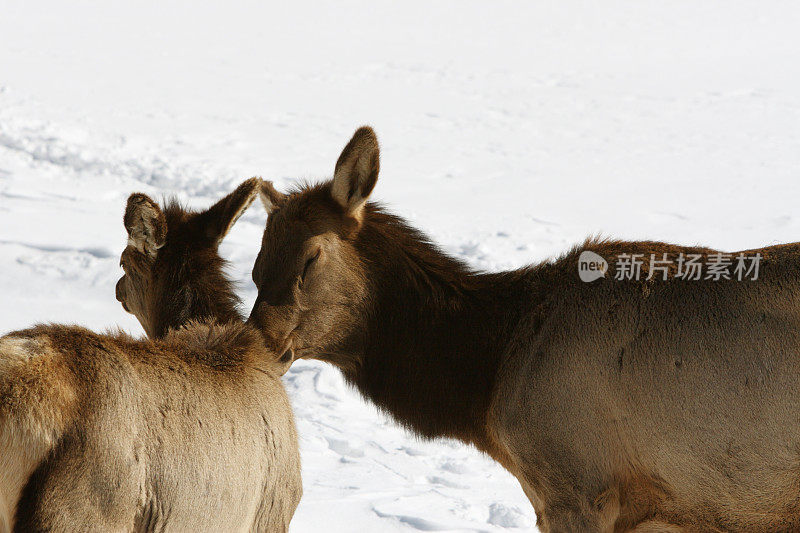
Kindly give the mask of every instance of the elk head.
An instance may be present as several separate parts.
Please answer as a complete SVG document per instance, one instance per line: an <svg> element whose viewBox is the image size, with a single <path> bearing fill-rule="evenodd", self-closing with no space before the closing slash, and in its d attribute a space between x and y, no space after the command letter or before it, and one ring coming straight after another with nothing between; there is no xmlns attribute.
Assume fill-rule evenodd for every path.
<svg viewBox="0 0 800 533"><path fill-rule="evenodd" d="M128 234L128 245L122 253L120 264L124 272L116 287L116 296L125 310L136 317L149 337L158 338L192 320L203 319L215 319L220 322L243 319L238 310L239 301L233 290L232 284L224 272L225 262L219 255L218 246L235 222L254 200L261 185L261 179L253 178L244 182L234 191L205 211L197 212L185 209L173 200L163 209L145 194L135 193L129 197L124 217L124 224Z"/></svg>
<svg viewBox="0 0 800 533"><path fill-rule="evenodd" d="M354 353L358 349L344 344L357 342L359 317L363 315L368 293L366 269L357 242L369 210L366 201L377 181L379 169L379 149L377 139L371 127L363 127L357 130L338 158L332 180L315 186L306 186L288 195L280 193L267 181L261 185L260 196L269 214L260 251L253 270L253 279L260 291L249 322L262 331L269 349L277 352L285 364L295 358L313 356L344 366L347 362L337 359L336 353Z"/></svg>

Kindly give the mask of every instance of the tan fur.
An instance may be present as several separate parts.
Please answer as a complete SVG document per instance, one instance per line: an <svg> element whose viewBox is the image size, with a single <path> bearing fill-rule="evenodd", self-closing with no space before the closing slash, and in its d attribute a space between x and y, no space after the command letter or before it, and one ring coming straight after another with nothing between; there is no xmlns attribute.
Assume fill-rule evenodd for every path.
<svg viewBox="0 0 800 533"><path fill-rule="evenodd" d="M287 398L257 335L245 325L222 325L198 323L171 334L162 342L136 340L123 335L99 335L77 327L43 326L13 334L12 341L23 338L46 340L49 349L31 354L31 360L67 361L69 380L50 374L51 366L43 364L2 378L4 383L18 379L25 385L3 396L4 434L14 436L10 442L17 468L10 471L16 482L3 487L20 489L27 482L25 498L18 517L28 527L70 532L80 523L101 530L176 530L285 531L301 493L295 431ZM53 389L65 387L63 381L74 382L67 392L79 409L65 410ZM29 412L5 408L25 401ZM41 413L60 415L58 423ZM41 463L44 450L54 454ZM19 457L28 457L26 463L17 463Z"/></svg>
<svg viewBox="0 0 800 533"><path fill-rule="evenodd" d="M516 476L537 513L539 527L544 533L598 532L787 532L800 530L800 243L748 251L763 256L758 280L685 280L659 277L614 281L616 259L625 254L712 255L714 250L648 242L588 241L556 260L508 272L480 273L446 254L401 219L368 201L355 217L340 191L358 191L365 173L358 165L338 167L333 181L299 188L274 202L253 274L260 291L249 321L261 329L268 344L287 358L312 357L333 363L362 394L419 436L456 438L488 453ZM578 258L584 249L599 254L610 263L606 277L586 284L578 277ZM362 145L369 155L377 144L350 141L339 160L359 160L351 151Z"/></svg>
<svg viewBox="0 0 800 533"><path fill-rule="evenodd" d="M0 531L10 531L17 502L24 486L33 471L48 451L54 446L69 420L76 413L77 405L74 383L59 354L53 353L46 338L25 338L9 336L0 338L0 402Z"/></svg>
<svg viewBox="0 0 800 533"><path fill-rule="evenodd" d="M137 265L137 276L125 280L124 287L142 297L162 286L152 280L163 275L203 300L178 313L187 318L176 328L162 324L153 307L137 309L141 318L165 333L156 340L137 340L123 334L99 334L74 326L44 325L0 337L0 531L286 531L302 493L297 438L291 407L278 375L285 369L265 349L261 334L232 316L230 283L221 272L223 262L215 253L219 240L254 197L260 180L250 180L207 212L167 218L153 201L143 195L133 195L126 212L126 225L142 246L126 248L127 260ZM187 268L181 246L197 247L201 262ZM128 222L149 220L147 230ZM127 301L127 291L117 294Z"/></svg>

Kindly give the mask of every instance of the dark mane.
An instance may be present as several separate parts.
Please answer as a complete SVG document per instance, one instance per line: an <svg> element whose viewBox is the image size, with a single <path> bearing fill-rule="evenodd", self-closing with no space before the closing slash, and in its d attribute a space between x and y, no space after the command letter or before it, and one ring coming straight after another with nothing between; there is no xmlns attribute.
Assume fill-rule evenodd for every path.
<svg viewBox="0 0 800 533"><path fill-rule="evenodd" d="M364 207L363 224L354 240L357 249L366 253L390 254L393 260L398 261L399 273L406 277L406 281L420 288L448 294L453 294L483 287L500 282L517 279L534 267L527 267L514 271L499 273L489 273L473 269L464 261L447 254L424 233L408 224L405 219L391 213L380 202L368 201ZM331 199L330 182L313 184L305 182L295 185L288 195L287 207L292 211L287 216L297 216L307 221L326 217L326 211L342 214L342 208ZM322 204L326 210L319 209Z"/></svg>
<svg viewBox="0 0 800 533"><path fill-rule="evenodd" d="M423 290L434 291L442 296L459 293L481 285L481 272L474 271L463 261L448 255L429 239L427 235L407 224L405 220L386 211L383 205L373 202L367 202L364 213L364 224L358 235L356 246L366 253L375 252L379 249L384 253L392 253L393 259L397 262L398 272L405 277L405 281ZM387 248L386 243L392 243Z"/></svg>

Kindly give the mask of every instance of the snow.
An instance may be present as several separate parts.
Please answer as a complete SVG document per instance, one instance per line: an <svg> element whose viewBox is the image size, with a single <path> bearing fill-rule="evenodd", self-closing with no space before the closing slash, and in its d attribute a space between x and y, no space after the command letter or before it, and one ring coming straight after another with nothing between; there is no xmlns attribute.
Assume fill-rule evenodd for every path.
<svg viewBox="0 0 800 533"><path fill-rule="evenodd" d="M589 235L655 239L735 250L797 240L800 230L800 42L800 5L791 1L560 2L386 1L349 0L330 4L237 2L8 2L0 16L0 290L0 331L44 321L79 323L98 329L116 326L141 334L140 326L114 300L118 255L125 243L121 218L126 195L139 190L159 197L172 194L195 206L207 205L253 174L274 180L280 190L296 180L329 177L339 152L357 125L371 123L382 141L382 173L374 195L430 234L449 251L484 269L510 268L555 256ZM400 429L346 386L336 370L319 362L297 362L286 377L301 437L305 493L291 531L531 531L536 518L514 478L478 452L449 441L423 442ZM255 206L240 221L222 247L247 304L256 296L249 272L259 245L265 214Z"/></svg>

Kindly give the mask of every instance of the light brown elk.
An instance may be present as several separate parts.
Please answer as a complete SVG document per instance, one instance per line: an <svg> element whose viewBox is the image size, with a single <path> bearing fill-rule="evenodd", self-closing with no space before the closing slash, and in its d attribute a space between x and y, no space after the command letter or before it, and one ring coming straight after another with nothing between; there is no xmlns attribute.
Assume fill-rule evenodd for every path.
<svg viewBox="0 0 800 533"><path fill-rule="evenodd" d="M130 241L121 258L126 273L117 285L117 296L125 308L135 314L153 340L138 340L123 334L99 334L74 326L46 325L5 335L0 341L0 531L178 531L286 531L302 492L297 437L290 405L279 378L281 369L257 332L246 325L236 310L236 300L216 248L235 220L253 201L261 180L251 179L207 211L195 214L171 203L164 211L144 194L131 195L124 218Z"/></svg>
<svg viewBox="0 0 800 533"><path fill-rule="evenodd" d="M616 281L611 267L606 277L587 284L578 277L578 258L583 249L593 250L614 265L620 254L712 254L712 250L646 242L589 241L558 259L513 271L481 274L445 254L404 221L367 200L378 178L379 149L372 129L359 128L338 159L332 181L282 194L265 182L262 198L270 213L253 275L260 292L249 320L260 328L268 345L286 359L313 357L332 363L366 396L419 436L457 438L490 455L517 477L538 515L539 526L543 532L636 531L800 531L800 244L763 248L758 280L687 281L673 276Z"/></svg>

